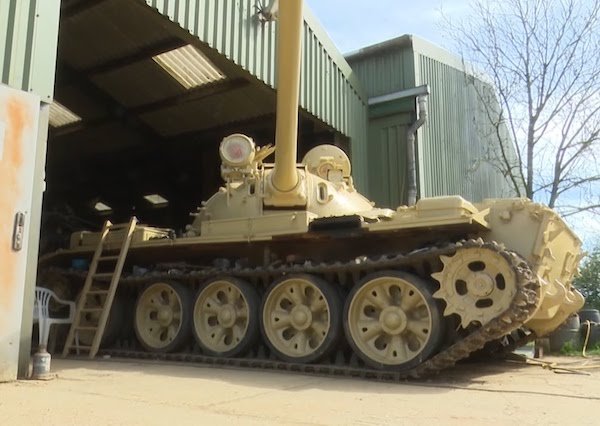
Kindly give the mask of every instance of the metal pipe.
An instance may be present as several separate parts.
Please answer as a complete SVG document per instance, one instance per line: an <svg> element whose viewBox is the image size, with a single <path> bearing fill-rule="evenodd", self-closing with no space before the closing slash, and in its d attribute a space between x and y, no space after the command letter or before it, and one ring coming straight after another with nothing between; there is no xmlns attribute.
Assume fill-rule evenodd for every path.
<svg viewBox="0 0 600 426"><path fill-rule="evenodd" d="M298 117L302 33L303 27L303 0L287 0L279 2L277 30L277 101L276 144L275 164L271 179L271 183L277 191L288 192L294 189L298 183L298 173L296 169L297 153Z"/></svg>
<svg viewBox="0 0 600 426"><path fill-rule="evenodd" d="M408 205L412 206L416 204L417 192L416 163L416 155L415 142L417 130L426 122L427 116L427 95L422 95L417 97L418 103L418 116L416 121L411 125L407 131L407 158L408 166L407 164L408 172Z"/></svg>

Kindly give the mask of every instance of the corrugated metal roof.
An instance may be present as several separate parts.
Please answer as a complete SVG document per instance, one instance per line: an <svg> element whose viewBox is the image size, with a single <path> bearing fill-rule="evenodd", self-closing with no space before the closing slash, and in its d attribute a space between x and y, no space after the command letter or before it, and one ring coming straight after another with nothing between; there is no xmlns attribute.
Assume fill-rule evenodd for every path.
<svg viewBox="0 0 600 426"><path fill-rule="evenodd" d="M187 45L156 55L152 59L156 62L186 89L190 89L208 84L224 79L225 77L221 71L199 50L191 45Z"/></svg>
<svg viewBox="0 0 600 426"><path fill-rule="evenodd" d="M178 103L172 106L140 115L141 119L163 136L168 137L183 133L193 132L214 127L215 123L234 122L246 120L275 112L275 99L263 89L257 86L247 85L234 90L223 93L208 103L202 99L194 100L184 103Z"/></svg>
<svg viewBox="0 0 600 426"><path fill-rule="evenodd" d="M86 139L85 150L92 152L148 141L204 141L202 134L208 132L215 138L223 129L250 128L260 131L267 140L274 123L275 101L275 59L276 23L262 23L257 20L256 0L105 0L94 2L83 0L64 0L61 18L59 57L60 71L57 98L84 119L82 123L52 134L60 140L61 159L72 153L64 147L79 144L82 138ZM366 159L366 97L354 73L317 23L311 12L307 10L305 28L304 73L301 90L303 111L302 120L310 134L334 138L335 142L347 143L343 135L350 137L356 185L360 188L366 188L366 166L359 165ZM152 59L158 55L186 45L198 49L223 75L223 79L188 90ZM117 122L123 127L123 135L115 136L118 128L107 124ZM128 133L133 128L141 132L136 138ZM97 137L95 133L113 132L109 136ZM102 148L91 145L102 143Z"/></svg>
<svg viewBox="0 0 600 426"><path fill-rule="evenodd" d="M90 77L92 82L108 93L122 105L128 108L133 108L142 105L146 105L158 101L162 99L180 95L186 92L186 89L161 68L158 64L150 59L135 62L108 72L96 74Z"/></svg>
<svg viewBox="0 0 600 426"><path fill-rule="evenodd" d="M69 14L68 9L61 17L61 25L60 56L74 69L80 71L93 70L94 67L122 58L130 57L147 48L152 48L162 43L168 44L173 38L172 32L162 19L149 8L141 7L138 1L105 0L90 4L82 10ZM69 36L62 37L62 33Z"/></svg>
<svg viewBox="0 0 600 426"><path fill-rule="evenodd" d="M24 91L36 93L44 102L52 102L53 96L57 42L60 4L60 0L1 0L0 8L0 81L5 84Z"/></svg>
<svg viewBox="0 0 600 426"><path fill-rule="evenodd" d="M108 119L112 116L122 117L145 114L157 117L163 112L169 119L157 119L152 125L159 135L175 136L179 118L171 114L174 105L184 117L186 108L197 110L199 101L202 97L212 118L216 118L211 106L221 94L215 87L219 87L221 92L236 91L241 80L248 81L250 76L242 69L167 19L142 1L132 0L105 0L93 3L70 0L63 9L61 19L59 57L63 77L60 82L57 95L64 104L83 117L84 125ZM189 49L200 54L206 65L210 64L218 78L203 79L201 86L186 87L158 63L156 58L165 54L170 55L182 48ZM213 128L231 121L227 115L222 113L212 123ZM248 116L258 116L272 111L260 111L261 104L257 103L255 108L249 108ZM87 95L108 108L88 108L86 100ZM167 129L156 129L157 123L166 123ZM189 126L182 125L179 133L185 133ZM79 94L69 87L79 87ZM259 85L258 80L248 84ZM184 66L198 66L190 63ZM238 106L232 102L232 109Z"/></svg>
<svg viewBox="0 0 600 426"><path fill-rule="evenodd" d="M54 127L60 127L71 124L76 122L81 121L81 117L75 114L67 108L55 101L50 105L49 118L49 124Z"/></svg>
<svg viewBox="0 0 600 426"><path fill-rule="evenodd" d="M359 187L366 187L364 156L366 147L366 125L367 107L363 89L354 72L336 48L309 9L305 6L305 22L303 60L303 70L301 81L300 104L307 111L352 139L353 162L356 170L355 179ZM271 87L275 87L275 70L276 24L259 22L256 16L256 2L252 0L144 0L149 5L234 62Z"/></svg>

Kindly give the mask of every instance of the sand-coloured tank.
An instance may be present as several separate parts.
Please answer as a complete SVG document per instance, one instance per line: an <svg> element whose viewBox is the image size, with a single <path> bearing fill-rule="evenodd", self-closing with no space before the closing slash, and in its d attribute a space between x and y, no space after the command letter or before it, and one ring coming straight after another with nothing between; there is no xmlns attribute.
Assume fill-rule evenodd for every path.
<svg viewBox="0 0 600 426"><path fill-rule="evenodd" d="M133 329L118 336L118 346L105 345L104 350L117 355L180 358L213 363L359 375L377 369L400 377L420 375L442 369L486 346L498 348L516 336L544 336L583 306L583 297L570 286L581 256L580 241L554 211L525 199L486 200L475 205L457 196L420 199L414 206L401 206L394 210L377 208L353 187L349 157L339 148L328 144L314 148L297 164L296 151L302 17L302 0L287 0L278 6L278 98L276 147L258 147L251 138L238 133L225 138L220 145L224 186L199 208L184 235L177 237L169 230L137 225L119 288L119 297L131 306L132 317L123 321L122 330ZM72 236L70 249L54 253L40 260L41 276L54 276L49 284L75 295L86 273L69 268L74 259L90 258L99 238L97 233L81 232ZM265 160L275 151L274 164Z"/></svg>

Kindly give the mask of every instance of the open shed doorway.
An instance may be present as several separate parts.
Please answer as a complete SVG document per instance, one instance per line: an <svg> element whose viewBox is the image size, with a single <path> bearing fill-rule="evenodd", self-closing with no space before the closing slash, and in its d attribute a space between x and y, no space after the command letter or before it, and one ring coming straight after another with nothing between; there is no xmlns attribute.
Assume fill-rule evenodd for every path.
<svg viewBox="0 0 600 426"><path fill-rule="evenodd" d="M61 10L55 103L52 107L47 162L47 188L44 199L41 245L42 254L67 246L71 232L83 229L98 229L104 221L123 222L135 214L143 223L172 228L179 232L190 222L189 215L221 185L218 145L224 136L238 132L249 134L259 146L274 142L276 91L140 0L63 0ZM319 143L348 144L347 140L332 128L306 112L301 111L299 156Z"/></svg>

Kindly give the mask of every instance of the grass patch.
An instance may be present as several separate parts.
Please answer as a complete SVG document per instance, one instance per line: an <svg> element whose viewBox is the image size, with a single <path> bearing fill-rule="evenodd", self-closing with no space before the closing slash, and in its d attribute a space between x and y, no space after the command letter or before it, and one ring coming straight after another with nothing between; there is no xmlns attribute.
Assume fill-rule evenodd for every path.
<svg viewBox="0 0 600 426"><path fill-rule="evenodd" d="M582 356L582 349L571 342L566 342L561 349L560 352L561 355L570 356ZM588 347L586 351L586 355L596 356L600 356L600 341L592 347Z"/></svg>

